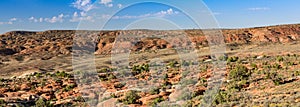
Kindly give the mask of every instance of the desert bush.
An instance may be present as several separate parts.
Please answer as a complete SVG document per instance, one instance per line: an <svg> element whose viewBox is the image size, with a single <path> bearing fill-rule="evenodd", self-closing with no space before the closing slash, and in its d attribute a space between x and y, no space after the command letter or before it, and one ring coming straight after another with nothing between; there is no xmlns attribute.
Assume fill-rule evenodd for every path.
<svg viewBox="0 0 300 107"><path fill-rule="evenodd" d="M255 63L251 63L250 65L253 69L257 69L257 65Z"/></svg>
<svg viewBox="0 0 300 107"><path fill-rule="evenodd" d="M186 107L193 107L193 103L190 99L189 101L187 101L181 106Z"/></svg>
<svg viewBox="0 0 300 107"><path fill-rule="evenodd" d="M153 107L156 107L158 103L162 102L163 101L165 100L161 97L160 97L155 99L149 104Z"/></svg>
<svg viewBox="0 0 300 107"><path fill-rule="evenodd" d="M281 56L277 56L276 60L279 62L281 62L285 59Z"/></svg>
<svg viewBox="0 0 300 107"><path fill-rule="evenodd" d="M119 101L125 104L139 104L141 103L137 100L140 98L141 98L137 93L137 91L134 91L130 90L130 91L126 93L125 98Z"/></svg>
<svg viewBox="0 0 300 107"><path fill-rule="evenodd" d="M230 90L236 90L241 91L242 87L243 89L245 85L249 84L250 83L245 80L240 80L242 81L237 81L231 82L231 83L227 85L227 89Z"/></svg>
<svg viewBox="0 0 300 107"><path fill-rule="evenodd" d="M190 62L184 61L183 61L182 65L185 66L190 66Z"/></svg>
<svg viewBox="0 0 300 107"><path fill-rule="evenodd" d="M0 78L0 82L4 82L5 80L6 79Z"/></svg>
<svg viewBox="0 0 300 107"><path fill-rule="evenodd" d="M111 73L108 73L104 75L100 75L98 76L101 81L108 81L114 79L116 79L116 76L115 75Z"/></svg>
<svg viewBox="0 0 300 107"><path fill-rule="evenodd" d="M5 101L2 99L0 99L0 104L5 104Z"/></svg>
<svg viewBox="0 0 300 107"><path fill-rule="evenodd" d="M66 91L69 91L75 88L77 86L75 84L71 84L65 87Z"/></svg>
<svg viewBox="0 0 300 107"><path fill-rule="evenodd" d="M46 101L45 102L43 98L39 98L35 103L35 106L38 107L53 107L52 103L51 105L50 102Z"/></svg>
<svg viewBox="0 0 300 107"><path fill-rule="evenodd" d="M281 65L280 65L277 63L276 63L271 67L276 69L278 69L276 70L281 69Z"/></svg>
<svg viewBox="0 0 300 107"><path fill-rule="evenodd" d="M229 75L229 79L234 79L232 80L240 81L246 79L248 79L251 74L251 72L252 71L248 70L248 68L242 65L237 65L235 68L230 71Z"/></svg>
<svg viewBox="0 0 300 107"><path fill-rule="evenodd" d="M294 76L300 76L300 71L294 71Z"/></svg>
<svg viewBox="0 0 300 107"><path fill-rule="evenodd" d="M177 100L189 100L193 98L193 93L187 90L185 90L185 92L178 97Z"/></svg>
<svg viewBox="0 0 300 107"><path fill-rule="evenodd" d="M109 80L116 79L116 76L111 73L109 74L108 75L107 79Z"/></svg>
<svg viewBox="0 0 300 107"><path fill-rule="evenodd" d="M97 73L105 73L109 72L109 69L105 68L102 69L97 71Z"/></svg>
<svg viewBox="0 0 300 107"><path fill-rule="evenodd" d="M180 64L176 61L170 61L172 62L168 63L168 67L169 66L172 68L174 68L176 64Z"/></svg>
<svg viewBox="0 0 300 107"><path fill-rule="evenodd" d="M230 62L234 62L238 61L239 58L237 57L229 57L227 60L228 64Z"/></svg>
<svg viewBox="0 0 300 107"><path fill-rule="evenodd" d="M155 87L153 88L151 88L149 92L151 95L159 94L159 88Z"/></svg>
<svg viewBox="0 0 300 107"><path fill-rule="evenodd" d="M224 55L222 57L221 55L218 59L221 61L227 61L228 60L228 56Z"/></svg>
<svg viewBox="0 0 300 107"><path fill-rule="evenodd" d="M266 77L267 79L271 79L275 85L279 85L283 83L284 82L284 78L283 80L282 76L279 75L275 72L269 72L266 74Z"/></svg>
<svg viewBox="0 0 300 107"><path fill-rule="evenodd" d="M133 75L137 75L143 72L149 72L150 71L149 64L144 64L140 65L136 65L132 67L132 71Z"/></svg>
<svg viewBox="0 0 300 107"><path fill-rule="evenodd" d="M34 76L39 78L40 77L43 75L40 73L36 73Z"/></svg>
<svg viewBox="0 0 300 107"><path fill-rule="evenodd" d="M66 73L65 71L59 72L58 70L55 74L55 76L60 77L70 77L71 75Z"/></svg>
<svg viewBox="0 0 300 107"><path fill-rule="evenodd" d="M216 105L221 104L227 102L231 101L230 100L231 95L232 96L229 92L225 91L219 91L217 95L215 96L214 103Z"/></svg>
<svg viewBox="0 0 300 107"><path fill-rule="evenodd" d="M76 101L83 102L85 101L83 97L81 96L77 96L75 99Z"/></svg>

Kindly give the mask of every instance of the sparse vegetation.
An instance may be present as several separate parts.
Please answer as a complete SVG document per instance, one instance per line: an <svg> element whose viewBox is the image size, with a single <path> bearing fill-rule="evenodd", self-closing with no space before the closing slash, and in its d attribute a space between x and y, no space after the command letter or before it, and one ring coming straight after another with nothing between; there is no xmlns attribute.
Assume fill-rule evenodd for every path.
<svg viewBox="0 0 300 107"><path fill-rule="evenodd" d="M42 55L28 55L18 54L7 55L1 58L0 66L7 71L13 71L12 74L23 70L28 72L33 69L38 71L25 75L17 75L13 77L4 78L0 77L0 106L6 106L12 102L31 102L24 106L46 107L57 106L88 106L83 103L85 99L91 103L100 103L96 100L91 99L102 97L102 102L119 101L117 105L124 106L160 106L159 103L168 100L183 100L183 102L178 101L177 107L195 107L200 105L208 89L211 89L215 82L220 82L213 80L223 78L222 83L217 94L212 96L216 97L212 106L220 107L251 106L299 106L299 88L300 64L298 51L294 50L290 52L283 51L279 53L269 52L261 52L257 53L256 47L265 46L269 46L268 43L256 44L252 46L252 36L240 36L247 38L236 38L240 42L225 44L230 48L225 55L217 58L216 55L209 55L208 48L203 48L204 53L199 54L199 59L187 60L182 61L178 59L183 56L176 56L176 50L167 48L172 46L166 42L158 38L154 41L149 38L147 42L141 40L140 44L145 47L133 47L130 54L129 65L123 68L117 68L111 63L123 64L123 61L113 62L106 59L111 50L106 48L114 43L114 38L111 31L107 31L102 34L98 41L103 38L109 40L100 40L107 42L96 44L95 58L100 58L94 61L101 64L95 66L96 72L84 71L76 71L74 76L70 66L66 62L71 58L60 53L71 52L72 43L66 43L71 46L55 41L55 46L41 46ZM221 61L226 61L225 72L221 76L216 68ZM153 58L159 58L163 66L156 65L157 69L149 69ZM191 39L197 42L202 32L195 31L188 32L194 35ZM127 91L141 85L148 85L151 87L136 91ZM209 45L207 40L202 40L206 42L195 43L198 49ZM13 60L15 64L23 64L24 66L18 67L14 66L11 68L7 67ZM248 35L253 32L238 32L237 37L240 35ZM183 90L178 96L175 92L184 87L190 90ZM53 39L50 35L39 34L41 37ZM43 52L49 49L59 50L61 52ZM6 100L10 94L18 95L9 100ZM275 46L282 46L275 43L267 49L271 50ZM29 46L32 50L43 44L34 44L37 46ZM163 49L161 50L148 51L153 48ZM101 88L101 92L93 90L95 88ZM64 34L55 36L61 38L65 37ZM295 40L295 48L300 42ZM76 84L78 78L82 84ZM247 44L239 43L247 40ZM98 76L100 80L91 77ZM273 32L270 27L267 31ZM23 105L16 103L15 106ZM264 35L267 39L269 35ZM276 40L282 36L277 36ZM147 45L149 41L152 45ZM85 66L83 61L81 66ZM48 66L38 66L43 64ZM52 44L51 39L48 43ZM62 49L56 47L64 47ZM99 35L99 32L94 34ZM53 60L54 64L50 63ZM8 42L6 40L1 42Z"/></svg>
<svg viewBox="0 0 300 107"><path fill-rule="evenodd" d="M137 93L137 91L134 91L130 90L130 91L126 93L125 98L119 101L125 104L139 104L141 103L137 100L140 98L141 98Z"/></svg>
<svg viewBox="0 0 300 107"><path fill-rule="evenodd" d="M229 79L233 79L234 80L239 81L243 80L248 79L251 74L251 72L252 71L248 70L248 68L242 65L237 65L235 68L230 71L229 75Z"/></svg>

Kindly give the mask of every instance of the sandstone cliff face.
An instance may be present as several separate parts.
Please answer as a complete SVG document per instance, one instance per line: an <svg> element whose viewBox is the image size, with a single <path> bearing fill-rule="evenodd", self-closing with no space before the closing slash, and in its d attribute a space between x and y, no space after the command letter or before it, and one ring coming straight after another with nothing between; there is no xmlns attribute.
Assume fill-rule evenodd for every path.
<svg viewBox="0 0 300 107"><path fill-rule="evenodd" d="M62 54L66 55L71 54L72 50L73 42L73 38L76 33L76 31L67 30L63 31L55 30L51 30L53 31L36 32L16 31L10 32L0 35L1 39L0 44L0 55L50 55L54 56L57 55ZM224 41L227 43L238 43L242 44L251 43L260 43L264 42L269 43L285 43L293 41L296 41L300 39L300 27L299 23L294 25L285 25L265 27L242 29L223 29ZM156 38L145 38L138 40L129 40L125 38L119 39L118 38L118 42L122 42L120 46L125 49L130 48L131 51L141 51L161 49L169 48L173 48L175 43L177 45L187 46L191 44L181 39L174 36L173 41L174 44L170 44L170 43L162 39ZM87 35L91 35L98 39L94 40L95 50L95 54L102 54L106 55L111 53L111 50L114 45L116 41L116 37L122 34L127 34L135 32L137 36L138 35L145 36L147 31L127 31L82 31ZM206 38L201 30L186 30L182 32L186 33L191 41L197 48L205 46L208 46L208 42ZM157 31L162 35L169 35L163 31L162 31ZM121 50L120 52L125 52Z"/></svg>

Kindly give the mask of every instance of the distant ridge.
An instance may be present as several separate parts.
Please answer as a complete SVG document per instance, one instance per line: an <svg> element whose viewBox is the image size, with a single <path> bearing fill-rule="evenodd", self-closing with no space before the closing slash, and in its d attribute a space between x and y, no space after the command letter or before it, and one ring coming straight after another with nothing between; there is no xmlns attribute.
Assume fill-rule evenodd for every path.
<svg viewBox="0 0 300 107"><path fill-rule="evenodd" d="M3 55L12 55L25 54L30 55L35 54L40 55L49 54L55 56L61 54L71 54L72 50L73 42L73 37L76 32L86 32L87 35L95 35L101 37L96 42L95 54L111 54L111 49L115 41L115 36L121 33L126 34L137 30L116 30L94 31L88 31L82 30L78 31L72 30L49 30L47 31L40 32L26 31L16 31L8 32L4 34L0 35L1 39L0 44L0 52ZM261 27L248 28L238 29L222 29L224 37L224 41L230 44L235 43L233 44L266 43L286 43L300 40L300 24L290 24L288 25L281 25ZM133 47L128 47L135 51L155 50L157 49L172 48L172 45L164 40L156 38L148 38L140 42ZM208 43L202 31L198 29L189 29L187 30L178 30L181 31L185 31L185 32L193 43L195 43L197 48L204 47L208 46ZM178 44L187 45L182 42L181 44L182 40L176 40ZM12 51L6 54L3 50L8 50ZM153 31L152 30L138 30L142 32L144 31Z"/></svg>

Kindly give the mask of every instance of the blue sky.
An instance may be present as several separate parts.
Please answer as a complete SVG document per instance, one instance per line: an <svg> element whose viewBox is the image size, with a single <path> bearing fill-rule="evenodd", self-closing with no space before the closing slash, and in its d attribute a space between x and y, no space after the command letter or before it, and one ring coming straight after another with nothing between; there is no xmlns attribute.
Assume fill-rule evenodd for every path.
<svg viewBox="0 0 300 107"><path fill-rule="evenodd" d="M184 29L199 28L187 14L205 14L200 12L206 11L205 4L211 12L211 13L204 15L212 15L207 18L215 18L216 21L221 28L239 28L261 26L284 24L300 23L300 10L298 6L300 2L299 0L202 0L164 0L170 2L174 5L155 3L163 0L146 0L151 2L134 4L143 0L0 0L0 7L2 8L0 11L0 33L17 30L25 30L36 31L60 29L92 29L96 30L105 29L125 29L126 25L128 28L163 29L167 28L174 29ZM195 20L201 20L205 23L209 19L198 19ZM107 22L104 28L98 27ZM191 11L182 11L186 9ZM118 12L115 15L114 12Z"/></svg>

